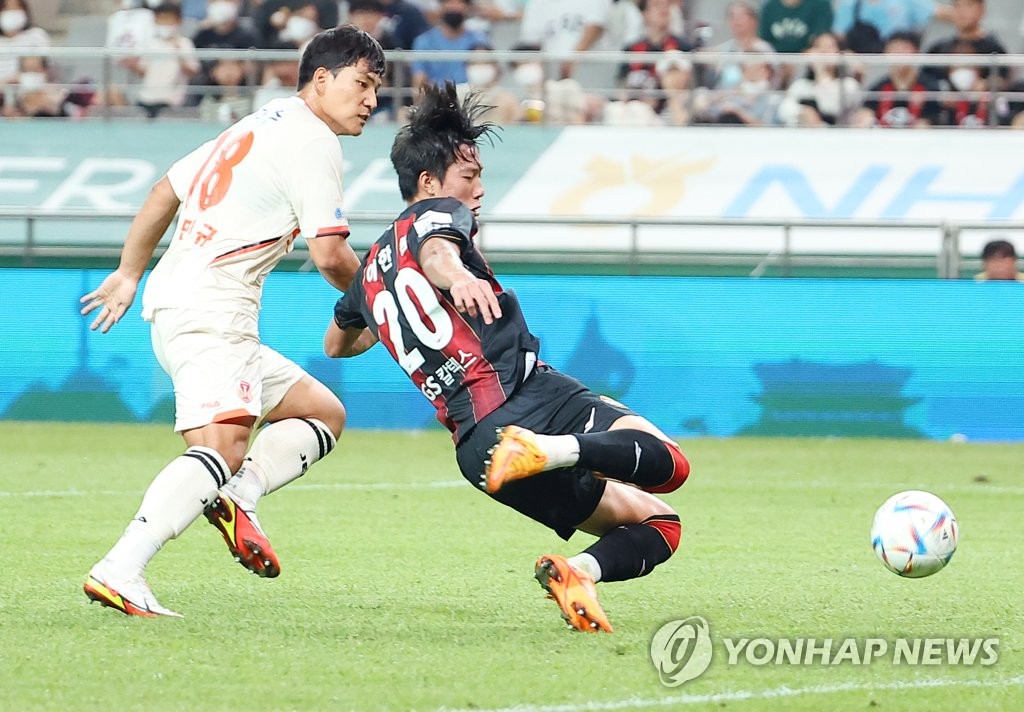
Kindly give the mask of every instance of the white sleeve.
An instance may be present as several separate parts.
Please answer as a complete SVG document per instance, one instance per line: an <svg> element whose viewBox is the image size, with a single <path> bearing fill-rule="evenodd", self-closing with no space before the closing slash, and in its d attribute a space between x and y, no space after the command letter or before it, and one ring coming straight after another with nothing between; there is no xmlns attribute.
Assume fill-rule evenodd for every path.
<svg viewBox="0 0 1024 712"><path fill-rule="evenodd" d="M215 140L210 140L177 161L169 168L166 175L179 201L184 201L194 180L213 148Z"/></svg>
<svg viewBox="0 0 1024 712"><path fill-rule="evenodd" d="M607 26L611 12L611 6L612 0L590 0L582 13L585 25L598 25L602 27Z"/></svg>
<svg viewBox="0 0 1024 712"><path fill-rule="evenodd" d="M542 45L544 37L544 11L539 3L527 3L524 9L520 27L519 43L533 45Z"/></svg>
<svg viewBox="0 0 1024 712"><path fill-rule="evenodd" d="M342 197L342 155L339 140L335 137L324 137L309 141L298 148L298 153L289 160L285 177L286 190L295 213L301 235L306 239L329 235L349 236L349 228Z"/></svg>

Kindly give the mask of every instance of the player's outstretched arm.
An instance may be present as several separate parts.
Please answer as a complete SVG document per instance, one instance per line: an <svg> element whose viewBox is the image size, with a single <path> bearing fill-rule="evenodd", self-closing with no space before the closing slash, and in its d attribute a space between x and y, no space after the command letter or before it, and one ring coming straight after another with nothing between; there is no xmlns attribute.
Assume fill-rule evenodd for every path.
<svg viewBox="0 0 1024 712"><path fill-rule="evenodd" d="M469 314L472 318L481 315L486 325L501 317L500 307L490 283L485 280L476 278L462 263L458 248L444 236L428 237L420 249L419 260L422 269L428 280L435 286L450 293L454 305L458 311Z"/></svg>
<svg viewBox="0 0 1024 712"><path fill-rule="evenodd" d="M343 292L348 290L359 264L359 260L349 244L346 238L339 235L329 235L306 240L310 256L321 274L332 286Z"/></svg>
<svg viewBox="0 0 1024 712"><path fill-rule="evenodd" d="M160 240L173 220L180 203L166 175L154 185L132 223L125 241L117 270L110 274L97 289L83 296L80 301L84 305L80 312L85 315L100 309L90 328L94 330L98 328L105 333L122 318L134 300L139 282Z"/></svg>
<svg viewBox="0 0 1024 712"><path fill-rule="evenodd" d="M356 356L366 351L377 343L378 339L369 328L349 328L341 329L332 318L324 337L324 351L327 356L333 358L346 358Z"/></svg>

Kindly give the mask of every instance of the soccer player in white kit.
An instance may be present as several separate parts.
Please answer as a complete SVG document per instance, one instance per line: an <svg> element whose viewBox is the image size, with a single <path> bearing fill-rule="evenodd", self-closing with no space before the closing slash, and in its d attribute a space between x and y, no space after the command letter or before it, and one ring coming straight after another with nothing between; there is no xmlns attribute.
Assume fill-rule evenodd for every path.
<svg viewBox="0 0 1024 712"><path fill-rule="evenodd" d="M281 567L254 513L258 499L297 478L332 449L344 426L345 410L336 396L297 365L260 342L258 320L263 281L301 235L306 240L311 258L327 281L342 291L348 288L359 262L346 239L349 233L342 200L342 157L338 135L359 136L376 105L385 63L382 48L370 35L349 25L315 35L301 57L297 95L272 101L175 163L152 189L128 231L119 266L96 290L82 297L84 315L99 309L91 328L107 332L127 311L155 248L181 207L178 222L167 250L150 275L143 297L143 317L150 321L155 356L174 383L177 430L188 448L156 476L122 537L90 571L83 588L89 598L133 616L180 615L160 605L143 577L145 566L166 542L178 536L203 513L221 532L233 555L249 570L263 577L277 577ZM256 423L265 423L248 446Z"/></svg>

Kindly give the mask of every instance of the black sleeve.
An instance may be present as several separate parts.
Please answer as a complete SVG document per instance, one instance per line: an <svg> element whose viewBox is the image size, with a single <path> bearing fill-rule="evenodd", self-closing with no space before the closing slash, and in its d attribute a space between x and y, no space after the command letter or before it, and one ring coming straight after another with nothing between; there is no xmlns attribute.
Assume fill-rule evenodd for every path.
<svg viewBox="0 0 1024 712"><path fill-rule="evenodd" d="M334 320L338 327L342 329L351 328L366 328L367 326L362 314L358 307L359 301L357 297L357 292L361 291L354 286L342 297L337 300L334 309Z"/></svg>
<svg viewBox="0 0 1024 712"><path fill-rule="evenodd" d="M440 236L456 243L463 256L472 245L472 238L476 231L476 221L471 211L460 201L449 198L440 198L422 202L416 212L416 218L407 235L406 245L415 259L419 262L419 252L424 242L431 237Z"/></svg>

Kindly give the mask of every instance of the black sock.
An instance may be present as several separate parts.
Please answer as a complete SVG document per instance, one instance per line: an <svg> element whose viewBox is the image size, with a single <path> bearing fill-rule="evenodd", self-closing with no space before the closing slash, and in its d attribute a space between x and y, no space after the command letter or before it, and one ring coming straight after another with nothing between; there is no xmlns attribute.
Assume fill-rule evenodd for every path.
<svg viewBox="0 0 1024 712"><path fill-rule="evenodd" d="M606 582L627 580L645 575L658 565L670 558L678 545L680 528L678 515L658 515L649 518L642 523L619 526L610 530L585 551L596 559L601 568L601 580Z"/></svg>
<svg viewBox="0 0 1024 712"><path fill-rule="evenodd" d="M618 429L601 432L574 434L579 443L579 453L578 465L620 481L634 484L645 489L662 486L672 479L676 469L673 457L668 445L659 438L647 432L634 429Z"/></svg>

